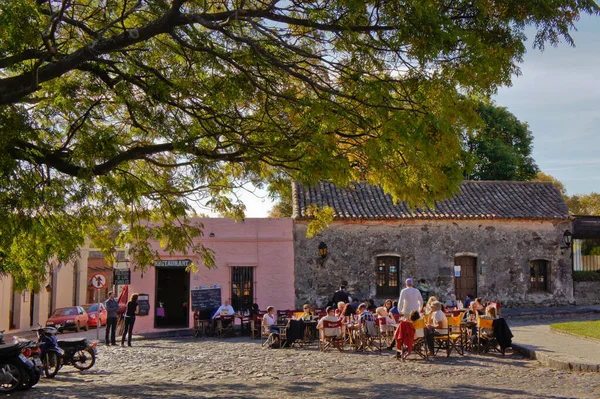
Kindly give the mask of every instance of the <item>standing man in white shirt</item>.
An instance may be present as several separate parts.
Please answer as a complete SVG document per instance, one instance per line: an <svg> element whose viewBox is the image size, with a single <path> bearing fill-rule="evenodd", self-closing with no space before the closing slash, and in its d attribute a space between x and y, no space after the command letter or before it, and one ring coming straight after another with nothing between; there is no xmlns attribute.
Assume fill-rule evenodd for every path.
<svg viewBox="0 0 600 399"><path fill-rule="evenodd" d="M398 311L403 314L406 319L410 313L410 312L414 310L420 312L423 305L423 299L420 291L413 287L413 280L409 277L405 282L406 287L401 291L398 302Z"/></svg>

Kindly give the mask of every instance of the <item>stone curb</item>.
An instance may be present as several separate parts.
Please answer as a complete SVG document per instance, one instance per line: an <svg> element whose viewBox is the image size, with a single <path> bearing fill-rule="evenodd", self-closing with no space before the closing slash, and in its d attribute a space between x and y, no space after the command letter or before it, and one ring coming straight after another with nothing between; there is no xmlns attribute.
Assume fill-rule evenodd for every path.
<svg viewBox="0 0 600 399"><path fill-rule="evenodd" d="M575 362L562 359L539 352L532 348L526 345L512 343L512 348L517 351L532 359L536 360L545 365L557 369L570 371L593 372L600 372L600 364L592 364L575 361Z"/></svg>

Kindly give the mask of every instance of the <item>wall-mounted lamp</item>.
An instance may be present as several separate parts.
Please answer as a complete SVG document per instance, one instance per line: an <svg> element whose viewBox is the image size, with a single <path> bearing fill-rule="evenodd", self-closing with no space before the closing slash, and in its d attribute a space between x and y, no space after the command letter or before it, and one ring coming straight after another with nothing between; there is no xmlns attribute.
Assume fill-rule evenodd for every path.
<svg viewBox="0 0 600 399"><path fill-rule="evenodd" d="M321 259L325 259L327 255L327 247L326 243L322 242L321 241L318 247L318 248Z"/></svg>
<svg viewBox="0 0 600 399"><path fill-rule="evenodd" d="M52 290L52 286L49 284L45 286L46 292L51 292Z"/></svg>
<svg viewBox="0 0 600 399"><path fill-rule="evenodd" d="M561 251L561 254L564 254L564 250L567 250L571 248L572 242L572 236L573 236L570 230L566 230L563 235L563 240L564 244L565 245L560 247Z"/></svg>
<svg viewBox="0 0 600 399"><path fill-rule="evenodd" d="M209 235L209 237L215 237L215 233L213 232L212 231Z"/></svg>

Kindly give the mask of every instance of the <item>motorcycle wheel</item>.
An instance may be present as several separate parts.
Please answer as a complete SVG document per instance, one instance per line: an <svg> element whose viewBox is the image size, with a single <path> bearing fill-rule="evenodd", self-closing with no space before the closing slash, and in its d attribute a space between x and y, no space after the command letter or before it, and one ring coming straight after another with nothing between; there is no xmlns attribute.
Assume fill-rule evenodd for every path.
<svg viewBox="0 0 600 399"><path fill-rule="evenodd" d="M0 393L10 393L18 389L21 385L23 378L25 372L21 366L8 360L3 360L5 361L0 362Z"/></svg>
<svg viewBox="0 0 600 399"><path fill-rule="evenodd" d="M27 390L32 388L38 382L40 378L40 374L38 370L33 368L25 368L25 373L24 371L23 377L24 377L21 382L21 389L23 390Z"/></svg>
<svg viewBox="0 0 600 399"><path fill-rule="evenodd" d="M44 373L47 378L54 378L60 368L60 360L59 356L56 352L52 351L48 351L42 360L43 364Z"/></svg>
<svg viewBox="0 0 600 399"><path fill-rule="evenodd" d="M29 384L29 388L30 388L36 385L39 381L41 377L41 373L39 370L35 369L32 369L33 373L32 377L31 375L29 376L34 378L30 378Z"/></svg>
<svg viewBox="0 0 600 399"><path fill-rule="evenodd" d="M92 367L95 363L96 358L95 354L93 350L89 348L85 348L76 352L73 356L72 365L76 368L80 370L86 370Z"/></svg>

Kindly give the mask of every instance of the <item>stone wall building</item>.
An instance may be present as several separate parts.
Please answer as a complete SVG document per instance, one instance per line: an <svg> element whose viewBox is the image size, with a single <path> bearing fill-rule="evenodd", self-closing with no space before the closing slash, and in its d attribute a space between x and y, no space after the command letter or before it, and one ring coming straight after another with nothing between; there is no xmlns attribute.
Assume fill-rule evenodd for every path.
<svg viewBox="0 0 600 399"><path fill-rule="evenodd" d="M552 306L573 303L573 287L570 251L563 247L563 234L571 228L571 218L559 192L549 183L534 182L466 181L453 198L435 203L435 208L424 207L410 210L405 203L394 204L390 195L386 195L380 187L356 183L345 190L323 182L318 187L305 187L297 183L293 186L296 308L306 302L324 306L342 281L347 284L349 292L362 299L373 298L379 303L388 298L397 299L405 278L426 279L433 295L445 301L453 291L461 300L468 293L483 297L484 301L499 301L504 306ZM311 204L333 207L334 220L327 229L310 239L306 237L309 216L307 211ZM317 248L321 242L327 245L327 256L322 260Z"/></svg>

